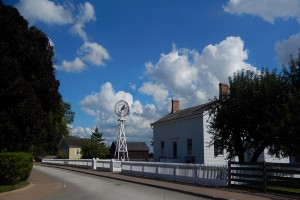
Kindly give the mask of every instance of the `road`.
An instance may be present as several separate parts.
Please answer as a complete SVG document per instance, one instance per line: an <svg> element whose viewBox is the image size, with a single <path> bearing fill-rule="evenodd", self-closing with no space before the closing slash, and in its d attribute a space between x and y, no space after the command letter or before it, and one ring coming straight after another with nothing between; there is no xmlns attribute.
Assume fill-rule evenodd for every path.
<svg viewBox="0 0 300 200"><path fill-rule="evenodd" d="M118 180L110 179L102 177L95 176L59 169L40 166L35 166L35 169L39 170L48 174L60 180L64 184L64 188L57 193L47 198L47 200L64 200L68 199L77 200L116 200L120 199L125 200L156 200L160 199L165 200L195 200L204 199L199 197L198 197L173 191L156 188L148 186L131 183Z"/></svg>

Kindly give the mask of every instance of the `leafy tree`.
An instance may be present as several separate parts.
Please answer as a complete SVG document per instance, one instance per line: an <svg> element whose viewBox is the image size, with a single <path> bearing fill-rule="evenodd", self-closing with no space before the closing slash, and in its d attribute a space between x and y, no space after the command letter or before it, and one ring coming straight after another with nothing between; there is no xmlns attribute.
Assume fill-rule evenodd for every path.
<svg viewBox="0 0 300 200"><path fill-rule="evenodd" d="M281 136L282 124L282 120L281 116L283 111L284 93L283 94L285 88L281 76L276 74L276 71L271 72L263 69L261 73L249 71L242 71L235 73L233 77L229 77L229 92L220 100L215 103L211 111L210 132L212 135L211 145L215 143L227 150L230 159L236 156L238 157L240 162L245 162L245 153L253 151L250 161L255 162L264 150L279 142ZM281 150L273 148L273 154L279 154Z"/></svg>
<svg viewBox="0 0 300 200"><path fill-rule="evenodd" d="M99 158L105 158L109 155L109 151L107 147L105 147L104 139L102 138L103 134L104 133L99 132L97 126L94 132L92 132L91 138L86 140L83 144L81 150L82 157L80 157L84 159Z"/></svg>
<svg viewBox="0 0 300 200"><path fill-rule="evenodd" d="M285 101L283 105L284 106L283 115L283 122L284 126L281 130L281 138L278 138L280 142L273 145L271 149L272 152L276 152L280 149L282 149L285 155L298 156L300 159L300 148L299 150L300 142L300 83L300 51L299 49L298 59L294 59L291 55L290 63L288 67L283 67L283 76L282 78L284 82L285 86L284 95L285 93Z"/></svg>
<svg viewBox="0 0 300 200"><path fill-rule="evenodd" d="M20 15L16 9L10 6L5 6L0 0L0 67L1 71L0 76L0 97L1 101L0 108L0 151L31 151L36 152L55 153L57 145L62 136L68 134L67 124L72 121L72 117L66 118L65 112L69 110L64 105L61 95L58 90L60 83L55 77L52 59L54 55L53 47L51 46L47 37L44 33L35 27L28 27L27 21Z"/></svg>

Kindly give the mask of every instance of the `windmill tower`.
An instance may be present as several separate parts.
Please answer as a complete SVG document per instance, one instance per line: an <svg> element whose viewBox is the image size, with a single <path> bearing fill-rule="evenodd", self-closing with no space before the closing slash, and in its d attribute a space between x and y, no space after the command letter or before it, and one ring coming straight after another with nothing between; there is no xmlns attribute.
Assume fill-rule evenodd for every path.
<svg viewBox="0 0 300 200"><path fill-rule="evenodd" d="M125 121L126 121L124 117L128 115L129 113L129 106L127 102L123 100L119 100L115 105L115 111L116 115L120 117L118 120L119 128L118 133L118 137L115 152L114 158L117 158L118 160L123 159L129 161L127 145L126 141L125 130Z"/></svg>

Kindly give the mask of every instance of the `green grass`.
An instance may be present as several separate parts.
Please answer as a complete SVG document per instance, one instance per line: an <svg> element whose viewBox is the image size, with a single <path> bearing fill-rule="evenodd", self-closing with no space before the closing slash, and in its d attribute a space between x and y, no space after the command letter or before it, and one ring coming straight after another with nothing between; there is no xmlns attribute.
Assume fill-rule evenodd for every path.
<svg viewBox="0 0 300 200"><path fill-rule="evenodd" d="M269 186L268 185L267 190L269 189L280 192L287 193L293 193L299 195L300 195L300 189L293 188L289 188L282 186Z"/></svg>
<svg viewBox="0 0 300 200"><path fill-rule="evenodd" d="M30 184L29 181L22 181L24 182L20 182L14 185L0 185L0 193L6 192L9 191L18 189L28 186Z"/></svg>

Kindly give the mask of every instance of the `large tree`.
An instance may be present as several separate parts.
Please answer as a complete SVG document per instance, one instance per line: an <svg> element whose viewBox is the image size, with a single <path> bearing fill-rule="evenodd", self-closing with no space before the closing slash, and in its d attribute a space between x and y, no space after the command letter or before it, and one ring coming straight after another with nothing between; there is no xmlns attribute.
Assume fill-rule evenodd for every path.
<svg viewBox="0 0 300 200"><path fill-rule="evenodd" d="M285 87L282 79L280 75L276 74L276 71L270 72L267 70L262 70L262 72L242 71L235 73L233 77L229 77L229 92L222 97L219 101L216 101L215 105L211 111L210 132L212 135L212 140L211 144L216 144L227 150L229 158L238 157L240 162L245 162L246 153L253 152L249 154L251 162L255 162L264 150L278 143L281 137L283 108L284 99L284 91ZM282 150L273 148L273 154L279 154Z"/></svg>
<svg viewBox="0 0 300 200"><path fill-rule="evenodd" d="M1 71L0 76L0 97L1 101L0 108L0 151L28 151L34 149L38 149L52 154L55 149L57 144L53 144L59 141L62 136L68 134L65 118L65 107L61 95L58 90L60 81L56 80L52 61L54 54L53 49L46 35L41 31L35 27L28 27L27 21L20 15L16 9L10 6L5 6L0 0L0 67Z"/></svg>

